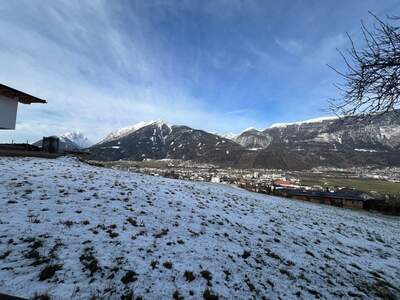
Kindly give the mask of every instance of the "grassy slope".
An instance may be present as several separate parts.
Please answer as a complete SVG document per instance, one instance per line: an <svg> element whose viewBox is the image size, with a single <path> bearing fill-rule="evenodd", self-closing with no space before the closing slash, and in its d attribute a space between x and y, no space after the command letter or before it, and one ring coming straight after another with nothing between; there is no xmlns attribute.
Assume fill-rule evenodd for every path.
<svg viewBox="0 0 400 300"><path fill-rule="evenodd" d="M320 185L326 187L344 187L353 188L368 192L376 192L380 194L387 194L387 193L395 195L400 194L400 183L397 183L380 180L368 179L357 179L335 178L329 178L313 177L301 177L301 183L305 185Z"/></svg>

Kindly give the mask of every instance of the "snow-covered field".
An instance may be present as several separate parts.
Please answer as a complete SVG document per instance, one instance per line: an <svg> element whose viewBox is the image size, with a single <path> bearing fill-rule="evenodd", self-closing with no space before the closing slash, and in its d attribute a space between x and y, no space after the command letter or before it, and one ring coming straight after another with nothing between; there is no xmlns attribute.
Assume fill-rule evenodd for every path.
<svg viewBox="0 0 400 300"><path fill-rule="evenodd" d="M172 180L89 166L71 158L62 158L54 160L0 157L0 292L28 298L36 294L47 294L58 299L101 297L120 300L122 295L145 299L218 299L229 299L358 298L400 298L400 219L255 194L223 185Z"/></svg>

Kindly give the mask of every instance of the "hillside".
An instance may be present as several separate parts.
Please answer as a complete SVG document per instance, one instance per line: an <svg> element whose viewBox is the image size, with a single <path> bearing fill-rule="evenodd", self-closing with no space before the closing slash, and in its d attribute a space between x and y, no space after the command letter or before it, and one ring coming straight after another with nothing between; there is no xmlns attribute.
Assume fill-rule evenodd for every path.
<svg viewBox="0 0 400 300"><path fill-rule="evenodd" d="M400 234L399 219L261 195L222 185L173 180L89 166L71 158L51 160L1 157L0 162L0 271L0 292L25 297L46 293L58 299L87 298L94 296L120 299L122 295L153 299L219 299L244 299L259 298L276 299L351 298L374 299L378 298L397 299L400 295Z"/></svg>

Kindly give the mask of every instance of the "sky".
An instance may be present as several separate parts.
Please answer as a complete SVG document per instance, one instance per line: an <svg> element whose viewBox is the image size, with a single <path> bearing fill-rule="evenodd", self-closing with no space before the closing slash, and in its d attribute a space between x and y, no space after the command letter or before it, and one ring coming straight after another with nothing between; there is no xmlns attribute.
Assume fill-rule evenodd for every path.
<svg viewBox="0 0 400 300"><path fill-rule="evenodd" d="M22 0L14 1L0 0L0 83L13 87L47 100L47 104L19 105L16 131L0 131L0 142L19 141L33 142L44 136L61 134L68 131L79 130L95 143L105 137L110 131L142 121L163 120L171 124L184 125L217 133L240 132L249 127L265 128L274 123L291 122L332 115L328 110L328 100L338 96L338 90L332 85L342 80L326 64L342 69L343 63L336 49L345 49L350 45L345 33L350 34L356 43L361 43L361 19L369 26L373 25L368 10L383 18L387 15L400 15L400 2L396 0L278 0L213 0L208 1L164 0L128 1L84 0Z"/></svg>

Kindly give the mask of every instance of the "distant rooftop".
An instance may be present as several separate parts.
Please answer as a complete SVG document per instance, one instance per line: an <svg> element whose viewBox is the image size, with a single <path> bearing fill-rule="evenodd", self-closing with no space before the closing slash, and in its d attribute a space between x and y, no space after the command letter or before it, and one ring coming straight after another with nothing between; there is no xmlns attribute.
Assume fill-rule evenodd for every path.
<svg viewBox="0 0 400 300"><path fill-rule="evenodd" d="M18 100L19 102L24 104L39 103L47 103L47 101L28 94L2 84L0 84L0 95Z"/></svg>

